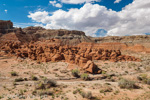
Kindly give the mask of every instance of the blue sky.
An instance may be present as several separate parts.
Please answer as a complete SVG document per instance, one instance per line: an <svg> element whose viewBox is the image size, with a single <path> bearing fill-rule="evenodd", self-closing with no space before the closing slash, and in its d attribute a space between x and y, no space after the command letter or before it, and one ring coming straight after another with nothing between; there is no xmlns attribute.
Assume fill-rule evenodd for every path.
<svg viewBox="0 0 150 100"><path fill-rule="evenodd" d="M27 17L27 16L31 10L33 12L39 9L40 8L44 10L46 10L50 12L52 12L56 10L60 9L60 8L55 7L49 4L49 1L54 1L52 0L1 0L0 3L0 13L1 11L0 18L2 20L12 20L13 22L20 23L32 23L32 20ZM134 0L124 0L119 3L115 4L114 1L116 0L103 0L100 2L95 2L95 3L105 6L109 9L116 10L114 11L119 11L124 7L133 1ZM66 10L72 8L79 8L83 6L85 4L63 4L63 7L61 9ZM7 13L4 11L7 10Z"/></svg>
<svg viewBox="0 0 150 100"><path fill-rule="evenodd" d="M3 20L10 20L15 23L13 24L16 26L22 27L38 25L48 28L60 28L73 29L80 30L84 31L87 35L96 36L113 35L135 35L132 33L137 32L134 34L140 34L149 33L149 29L141 30L140 32L134 31L133 32L132 31L127 34L129 28L128 28L126 24L131 24L130 29L132 26L131 22L136 23L135 20L137 20L136 17L131 16L131 12L136 14L138 12L134 11L131 11L140 5L142 6L146 4L146 3L150 3L149 1L139 4L134 4L137 3L141 3L139 2L143 0L89 0L83 0L83 2L81 2L82 0L52 0L0 0L0 19ZM74 19L74 16L76 16L80 14L79 16L84 18L86 15L84 17L82 14L77 12L83 11L87 12L84 14L90 14L90 18L89 16L85 21L85 19L81 19L84 21L78 21L81 20L80 18ZM55 12L58 12L62 14L62 18L53 18L56 16ZM48 12L42 17L40 17L40 18L44 20L39 20L38 16L41 16L39 14L43 15L44 12ZM85 9L89 9L87 8L91 7L92 11L89 13ZM98 25L89 21L93 20L93 22L103 23L105 24L100 24ZM144 15L149 17L148 13L141 12L141 14L144 13ZM128 14L130 18L123 18L124 14L127 17ZM70 23L64 21L70 21L74 23L71 26ZM121 34L117 31L121 29L122 34ZM144 26L137 26L138 28L142 28ZM67 19L67 15L71 17ZM94 17L91 17L91 14L93 14ZM122 27L120 27L120 21L121 23ZM101 12L103 17L100 16ZM61 15L57 13L59 17ZM70 16L69 13L73 13ZM140 12L140 10L142 9L138 8ZM113 24L116 22L118 24ZM74 10L69 10L69 9L73 9ZM105 22L101 21L106 20ZM47 18L47 20L45 19L43 18ZM138 16L140 20L140 18L138 15L137 18ZM130 23L126 23L129 22L130 20ZM145 20L144 23L142 24L145 24ZM92 13L93 10L94 13ZM102 34L99 33L102 32ZM65 14L66 16L63 15ZM42 21L45 20L47 21ZM106 15L106 19L105 18Z"/></svg>

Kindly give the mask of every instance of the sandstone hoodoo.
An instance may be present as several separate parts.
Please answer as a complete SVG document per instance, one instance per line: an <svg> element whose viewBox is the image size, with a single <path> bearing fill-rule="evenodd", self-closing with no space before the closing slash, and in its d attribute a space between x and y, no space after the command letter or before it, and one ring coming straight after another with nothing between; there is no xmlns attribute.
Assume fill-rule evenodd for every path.
<svg viewBox="0 0 150 100"><path fill-rule="evenodd" d="M85 71L93 74L100 74L102 71L97 67L98 66L94 64L94 61L93 63L90 59L83 68Z"/></svg>
<svg viewBox="0 0 150 100"><path fill-rule="evenodd" d="M59 44L57 45L52 43L56 41L53 39L54 40L44 41L32 42L24 44L13 42L9 42L2 46L1 49L2 50L11 55L12 54L16 54L18 58L19 57L25 58L27 57L33 60L35 60L43 62L54 61L52 62L59 61L64 61L72 64L76 64L86 71L90 73L96 74L101 72L101 70L97 68L97 67L92 61L93 60L109 60L113 62L122 61L141 61L140 59L130 56L125 55L121 55L121 54L120 50L108 50L100 48L81 48L77 46L62 46ZM88 60L92 60L90 61Z"/></svg>

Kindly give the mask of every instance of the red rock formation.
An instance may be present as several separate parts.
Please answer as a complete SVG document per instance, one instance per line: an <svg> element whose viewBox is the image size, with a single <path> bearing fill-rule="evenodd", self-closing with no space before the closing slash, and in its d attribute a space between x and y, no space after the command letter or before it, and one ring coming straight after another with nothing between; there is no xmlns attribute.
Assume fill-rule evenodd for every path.
<svg viewBox="0 0 150 100"><path fill-rule="evenodd" d="M95 65L90 59L83 68L85 71L93 74L99 74L103 71L101 70L96 66L98 65Z"/></svg>
<svg viewBox="0 0 150 100"><path fill-rule="evenodd" d="M129 47L128 50L138 52L144 52L146 49L143 45L137 44L136 45Z"/></svg>
<svg viewBox="0 0 150 100"><path fill-rule="evenodd" d="M99 48L109 50L122 50L127 49L128 46L126 44L122 43L115 42L113 43L88 43L84 42L77 45L81 48Z"/></svg>
<svg viewBox="0 0 150 100"><path fill-rule="evenodd" d="M13 23L9 20L10 21L6 21L0 20L0 33L7 33L15 31L13 28Z"/></svg>
<svg viewBox="0 0 150 100"><path fill-rule="evenodd" d="M10 21L6 21L0 20L0 29L9 29L13 28L13 23L9 20Z"/></svg>
<svg viewBox="0 0 150 100"><path fill-rule="evenodd" d="M18 42L10 42L4 43L6 44L1 47L1 50L5 51L6 53L15 54L18 56L16 57L23 57L23 58L27 57L33 60L37 60L42 62L55 61L60 61L64 60L69 63L78 65L83 69L91 73L100 73L100 70L96 71L97 67L91 62L88 60L109 60L114 62L121 61L142 61L139 59L131 56L121 55L121 54L120 50L109 50L98 48L83 48L74 46L74 47L65 46L61 46L59 42L59 40L55 40L53 39L51 40L43 41L33 42L22 44ZM55 41L57 43L54 45Z"/></svg>

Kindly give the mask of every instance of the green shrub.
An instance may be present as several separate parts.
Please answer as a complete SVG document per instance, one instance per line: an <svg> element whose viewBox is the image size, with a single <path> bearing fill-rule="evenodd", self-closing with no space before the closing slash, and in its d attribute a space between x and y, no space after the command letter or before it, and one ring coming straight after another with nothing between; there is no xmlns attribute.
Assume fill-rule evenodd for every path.
<svg viewBox="0 0 150 100"><path fill-rule="evenodd" d="M11 76L18 76L18 73L14 71L12 73L11 71Z"/></svg>
<svg viewBox="0 0 150 100"><path fill-rule="evenodd" d="M72 71L72 75L75 77L79 78L80 76L79 75L80 71L77 69L73 69Z"/></svg>
<svg viewBox="0 0 150 100"><path fill-rule="evenodd" d="M91 99L92 97L92 93L90 92L85 93L87 92L81 92L81 96L84 98Z"/></svg>
<svg viewBox="0 0 150 100"><path fill-rule="evenodd" d="M100 90L100 93L111 92L114 90L110 87L105 87L105 88Z"/></svg>
<svg viewBox="0 0 150 100"><path fill-rule="evenodd" d="M47 80L37 82L35 85L35 89L47 89L51 87L56 87L57 86L57 82L55 80L49 79L45 79Z"/></svg>
<svg viewBox="0 0 150 100"><path fill-rule="evenodd" d="M36 93L41 96L44 95L53 95L53 92L48 90L41 90Z"/></svg>
<svg viewBox="0 0 150 100"><path fill-rule="evenodd" d="M147 74L142 74L138 76L137 79L141 81L147 80Z"/></svg>
<svg viewBox="0 0 150 100"><path fill-rule="evenodd" d="M43 82L39 81L38 83L37 81L35 88L38 89L45 89L45 86Z"/></svg>
<svg viewBox="0 0 150 100"><path fill-rule="evenodd" d="M150 78L148 79L147 80L146 84L150 85Z"/></svg>
<svg viewBox="0 0 150 100"><path fill-rule="evenodd" d="M32 90L32 95L36 95L37 91L35 89L33 92Z"/></svg>
<svg viewBox="0 0 150 100"><path fill-rule="evenodd" d="M81 75L81 78L86 81L87 80L89 80L90 79L88 74L86 73L85 73Z"/></svg>
<svg viewBox="0 0 150 100"><path fill-rule="evenodd" d="M135 83L136 82L125 79L121 79L118 84L120 88L133 89L138 88L135 84Z"/></svg>
<svg viewBox="0 0 150 100"><path fill-rule="evenodd" d="M20 95L23 95L24 93L25 92L21 89L19 92Z"/></svg>
<svg viewBox="0 0 150 100"><path fill-rule="evenodd" d="M77 94L77 92L79 91L75 90L74 89L73 94Z"/></svg>
<svg viewBox="0 0 150 100"><path fill-rule="evenodd" d="M44 82L45 85L50 86L47 88L52 87L56 87L57 85L57 84L56 80L50 79L46 79Z"/></svg>
<svg viewBox="0 0 150 100"><path fill-rule="evenodd" d="M37 77L32 75L31 79L35 81L39 80L38 79Z"/></svg>
<svg viewBox="0 0 150 100"><path fill-rule="evenodd" d="M0 96L0 99L5 98L2 96Z"/></svg>
<svg viewBox="0 0 150 100"><path fill-rule="evenodd" d="M149 78L147 74L142 74L140 75L136 78L140 81L144 82L146 84L150 85L150 76Z"/></svg>
<svg viewBox="0 0 150 100"><path fill-rule="evenodd" d="M106 71L102 71L102 74L106 74Z"/></svg>
<svg viewBox="0 0 150 100"><path fill-rule="evenodd" d="M18 78L14 80L16 81L14 82L20 82L25 80L22 78Z"/></svg>

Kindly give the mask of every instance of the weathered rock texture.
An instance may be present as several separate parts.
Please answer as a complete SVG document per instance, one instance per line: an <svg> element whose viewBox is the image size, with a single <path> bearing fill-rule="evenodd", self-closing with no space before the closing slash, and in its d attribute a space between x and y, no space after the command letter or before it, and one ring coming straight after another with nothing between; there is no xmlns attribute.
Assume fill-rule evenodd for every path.
<svg viewBox="0 0 150 100"><path fill-rule="evenodd" d="M101 73L103 71L101 70L96 66L98 65L95 65L90 59L83 68L86 72L93 73Z"/></svg>
<svg viewBox="0 0 150 100"><path fill-rule="evenodd" d="M115 50L126 51L141 52L146 53L150 53L150 48L146 48L144 45L140 44L136 44L132 46L130 46L125 43L114 42L111 42L107 43L81 43L77 45L82 48L87 48L87 46L93 48L99 48L111 50ZM146 43L149 44L150 46L150 43Z"/></svg>
<svg viewBox="0 0 150 100"><path fill-rule="evenodd" d="M13 27L13 23L10 21L6 21L0 20L0 29L12 29Z"/></svg>
<svg viewBox="0 0 150 100"><path fill-rule="evenodd" d="M94 43L100 43L111 42L115 42L124 43L130 46L132 46L136 44L150 43L150 35L138 35L136 36L114 36L100 37L95 38L91 37L88 38L90 38L94 41L96 42Z"/></svg>
<svg viewBox="0 0 150 100"><path fill-rule="evenodd" d="M150 35L140 35L136 36L116 36L100 37L96 38L90 37L89 38L93 40L94 41L96 41L94 42L100 44L107 43L105 42L111 43L113 44L117 42L118 43L120 43L125 45L128 47L125 49L123 48L122 50L128 50L136 52L141 52L150 53Z"/></svg>
<svg viewBox="0 0 150 100"><path fill-rule="evenodd" d="M54 39L58 39L60 40L62 45L76 45L83 42L94 42L91 39L86 36L84 32L80 31L72 30L73 31L61 29L57 30L49 29L45 29L41 27L28 27L23 29L19 28L15 28L13 27L13 23L10 21L4 21L0 20L0 37L4 36L2 35L7 35L3 37L9 36L9 33L13 34L12 33L16 36L15 39L17 38L21 41L27 40L26 42L32 41L45 40Z"/></svg>
<svg viewBox="0 0 150 100"><path fill-rule="evenodd" d="M4 33L2 34L11 32L15 31L13 28L13 23L10 21L6 21L0 20L0 33Z"/></svg>
<svg viewBox="0 0 150 100"><path fill-rule="evenodd" d="M46 40L51 39L59 39L61 41L62 45L76 45L82 42L93 42L91 39L86 36L84 32L80 31L72 30L72 31L61 29L58 30L48 29L47 30L41 27L26 27L28 28L24 28L23 31L24 33L32 35L33 37L39 40L48 39Z"/></svg>
<svg viewBox="0 0 150 100"><path fill-rule="evenodd" d="M121 61L141 61L140 59L130 56L125 55L121 55L121 54L120 50L109 50L98 48L90 48L92 47L86 48L81 48L78 46L61 46L59 40L51 39L53 40L49 40L43 41L33 42L22 44L18 42L10 42L4 43L6 44L2 46L1 49L2 50L9 54L14 54L18 57L22 57L23 58L27 57L33 60L36 60L41 62L58 61L64 61L72 64L76 64L80 66L83 69L88 72L96 74L101 72L93 62L90 61L95 60L109 60L114 62Z"/></svg>

